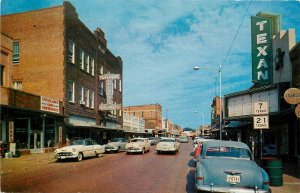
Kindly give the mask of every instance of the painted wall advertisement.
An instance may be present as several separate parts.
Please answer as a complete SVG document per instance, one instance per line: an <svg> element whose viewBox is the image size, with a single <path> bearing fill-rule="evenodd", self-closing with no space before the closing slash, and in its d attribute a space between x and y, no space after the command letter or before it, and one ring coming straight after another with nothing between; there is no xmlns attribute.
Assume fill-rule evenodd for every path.
<svg viewBox="0 0 300 193"><path fill-rule="evenodd" d="M251 18L251 26L252 48L252 81L255 83L268 84L272 84L272 78L273 80L272 73L273 75L272 60L272 51L273 53L272 46L272 23L271 19L261 17L253 16Z"/></svg>

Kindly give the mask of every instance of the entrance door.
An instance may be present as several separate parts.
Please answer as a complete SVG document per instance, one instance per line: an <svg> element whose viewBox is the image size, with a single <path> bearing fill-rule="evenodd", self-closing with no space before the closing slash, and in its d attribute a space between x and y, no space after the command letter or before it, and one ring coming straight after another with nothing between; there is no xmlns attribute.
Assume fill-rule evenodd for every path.
<svg viewBox="0 0 300 193"><path fill-rule="evenodd" d="M42 137L42 133L41 131L33 130L32 130L30 134L30 148L32 153L40 153L42 151L41 146Z"/></svg>

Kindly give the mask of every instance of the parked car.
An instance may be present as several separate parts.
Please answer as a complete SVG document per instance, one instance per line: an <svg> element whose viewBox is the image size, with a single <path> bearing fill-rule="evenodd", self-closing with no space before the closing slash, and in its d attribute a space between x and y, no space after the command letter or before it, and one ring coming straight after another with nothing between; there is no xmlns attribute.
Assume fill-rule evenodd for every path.
<svg viewBox="0 0 300 193"><path fill-rule="evenodd" d="M182 143L188 143L189 142L189 138L186 136L182 136L179 138L181 144Z"/></svg>
<svg viewBox="0 0 300 193"><path fill-rule="evenodd" d="M163 152L174 152L175 155L180 149L180 145L179 140L175 139L177 138L169 137L161 137L159 142L156 147L156 150L158 154L162 153Z"/></svg>
<svg viewBox="0 0 300 193"><path fill-rule="evenodd" d="M253 192L266 193L270 192L268 174L251 159L251 153L249 147L245 144L241 142L227 141L210 140L203 142L203 147L201 153L198 157L195 178L195 187L197 191L218 192L233 192L237 193L242 192Z"/></svg>
<svg viewBox="0 0 300 193"><path fill-rule="evenodd" d="M139 152L143 154L150 151L150 143L148 139L149 138L134 138L130 140L130 142L125 145L125 149L128 155L130 153L135 153Z"/></svg>
<svg viewBox="0 0 300 193"><path fill-rule="evenodd" d="M116 138L112 139L107 145L103 145L105 146L105 151L108 152L116 152L125 151L125 146L127 142L128 144L128 140L127 140L123 138Z"/></svg>
<svg viewBox="0 0 300 193"><path fill-rule="evenodd" d="M79 140L74 140L71 145L60 148L55 150L55 158L58 160L68 159L70 158L77 159L77 161L83 161L81 160L85 157L99 157L105 152L105 148L101 145L97 144L96 142L91 139L77 139Z"/></svg>
<svg viewBox="0 0 300 193"><path fill-rule="evenodd" d="M151 145L156 145L158 142L159 141L158 138L153 137L149 137L150 146Z"/></svg>

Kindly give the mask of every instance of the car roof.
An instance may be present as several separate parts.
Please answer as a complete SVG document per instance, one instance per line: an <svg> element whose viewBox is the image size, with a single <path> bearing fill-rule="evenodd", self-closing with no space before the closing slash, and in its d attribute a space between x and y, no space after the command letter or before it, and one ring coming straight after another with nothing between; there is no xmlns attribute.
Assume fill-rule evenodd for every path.
<svg viewBox="0 0 300 193"><path fill-rule="evenodd" d="M212 147L217 146L224 146L231 147L242 148L250 150L247 144L241 142L235 141L231 141L215 140L206 140L208 141L203 141L203 144L204 148Z"/></svg>

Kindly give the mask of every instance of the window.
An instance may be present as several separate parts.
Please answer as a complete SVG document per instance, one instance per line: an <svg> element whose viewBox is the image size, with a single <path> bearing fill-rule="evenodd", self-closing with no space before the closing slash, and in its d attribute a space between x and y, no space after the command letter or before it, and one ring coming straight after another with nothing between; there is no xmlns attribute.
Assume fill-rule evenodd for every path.
<svg viewBox="0 0 300 193"><path fill-rule="evenodd" d="M13 42L13 64L18 64L20 61L20 49L19 42Z"/></svg>
<svg viewBox="0 0 300 193"><path fill-rule="evenodd" d="M90 71L89 66L89 55L85 54L84 57L84 63L86 72L89 73L89 69Z"/></svg>
<svg viewBox="0 0 300 193"><path fill-rule="evenodd" d="M83 86L79 86L79 98L78 96L80 104L83 104L84 102L84 87Z"/></svg>
<svg viewBox="0 0 300 193"><path fill-rule="evenodd" d="M68 47L68 59L70 62L74 64L75 62L75 45L73 41L71 40L69 40Z"/></svg>
<svg viewBox="0 0 300 193"><path fill-rule="evenodd" d="M104 94L104 83L101 79L99 85L99 93L102 97Z"/></svg>
<svg viewBox="0 0 300 193"><path fill-rule="evenodd" d="M22 81L14 81L13 84L14 89L22 90Z"/></svg>
<svg viewBox="0 0 300 193"><path fill-rule="evenodd" d="M84 69L84 52L85 51L81 50L79 52L79 61L80 67L83 71Z"/></svg>
<svg viewBox="0 0 300 193"><path fill-rule="evenodd" d="M88 108L89 106L89 89L85 89L85 103Z"/></svg>
<svg viewBox="0 0 300 193"><path fill-rule="evenodd" d="M89 100L90 108L94 108L94 91L91 90L89 96Z"/></svg>
<svg viewBox="0 0 300 193"><path fill-rule="evenodd" d="M119 80L119 91L122 92L122 80Z"/></svg>
<svg viewBox="0 0 300 193"><path fill-rule="evenodd" d="M94 60L92 57L90 60L90 71L92 76L94 76Z"/></svg>
<svg viewBox="0 0 300 193"><path fill-rule="evenodd" d="M113 80L113 86L115 90L117 86L117 80Z"/></svg>
<svg viewBox="0 0 300 193"><path fill-rule="evenodd" d="M143 118L144 116L144 112L142 110L141 115Z"/></svg>
<svg viewBox="0 0 300 193"><path fill-rule="evenodd" d="M103 66L100 67L100 73L99 71L100 75L103 75Z"/></svg>
<svg viewBox="0 0 300 193"><path fill-rule="evenodd" d="M4 66L2 65L0 65L0 85L3 86L4 82Z"/></svg>
<svg viewBox="0 0 300 193"><path fill-rule="evenodd" d="M69 81L68 84L68 98L69 102L75 102L75 83L73 81Z"/></svg>

